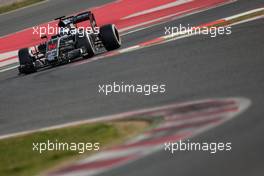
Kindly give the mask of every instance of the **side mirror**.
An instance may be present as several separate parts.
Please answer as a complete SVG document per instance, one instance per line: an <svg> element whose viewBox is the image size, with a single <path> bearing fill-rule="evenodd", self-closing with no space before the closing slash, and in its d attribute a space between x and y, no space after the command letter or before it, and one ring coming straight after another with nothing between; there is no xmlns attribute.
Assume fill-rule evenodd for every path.
<svg viewBox="0 0 264 176"><path fill-rule="evenodd" d="M41 36L41 39L45 39L49 38L45 35Z"/></svg>

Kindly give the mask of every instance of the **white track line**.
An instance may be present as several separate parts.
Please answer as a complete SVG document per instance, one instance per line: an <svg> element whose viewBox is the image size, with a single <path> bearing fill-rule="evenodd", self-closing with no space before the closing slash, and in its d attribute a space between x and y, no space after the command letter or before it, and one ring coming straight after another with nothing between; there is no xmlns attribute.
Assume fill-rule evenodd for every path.
<svg viewBox="0 0 264 176"><path fill-rule="evenodd" d="M118 114L111 115L100 117L96 117L91 119L83 120L56 125L48 127L41 128L33 130L28 130L20 132L3 135L0 136L0 140L2 139L19 136L28 134L32 133L45 131L57 129L74 126L88 123L103 122L107 121L118 120L128 116L132 116L140 113L144 113L150 111L156 111L161 109L173 107L177 105L178 107L182 106L186 106L191 104L196 103L207 101L212 101L213 99L214 98L210 99L200 100L195 101L180 103L176 103L168 105L156 107L149 108L138 110L131 111ZM216 98L219 100L224 99L222 98ZM239 99L241 98L236 98Z"/></svg>
<svg viewBox="0 0 264 176"><path fill-rule="evenodd" d="M176 1L163 5L153 8L138 12L122 18L123 19L128 19L139 16L144 15L158 11L163 10L169 8L175 7L186 3L192 2L194 0L176 0Z"/></svg>

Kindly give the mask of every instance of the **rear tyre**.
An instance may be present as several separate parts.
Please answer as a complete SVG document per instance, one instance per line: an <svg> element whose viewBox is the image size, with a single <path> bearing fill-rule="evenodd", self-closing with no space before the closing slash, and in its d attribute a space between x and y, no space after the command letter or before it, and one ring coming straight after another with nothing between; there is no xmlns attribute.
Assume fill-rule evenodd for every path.
<svg viewBox="0 0 264 176"><path fill-rule="evenodd" d="M34 57L31 57L29 53L29 49L27 48L22 48L24 49L20 49L18 53L19 60L20 66L18 68L20 73L29 74L37 71L33 58Z"/></svg>
<svg viewBox="0 0 264 176"><path fill-rule="evenodd" d="M84 56L84 58L90 58L94 56L95 54L94 46L93 45L92 41L89 35L84 35L80 34L78 35L77 33L77 42L76 47L79 48L84 48L86 51L87 55Z"/></svg>
<svg viewBox="0 0 264 176"><path fill-rule="evenodd" d="M119 33L115 25L113 24L108 24L101 27L100 28L100 37L104 46L107 51L109 51L117 49L121 46L121 39L119 35Z"/></svg>

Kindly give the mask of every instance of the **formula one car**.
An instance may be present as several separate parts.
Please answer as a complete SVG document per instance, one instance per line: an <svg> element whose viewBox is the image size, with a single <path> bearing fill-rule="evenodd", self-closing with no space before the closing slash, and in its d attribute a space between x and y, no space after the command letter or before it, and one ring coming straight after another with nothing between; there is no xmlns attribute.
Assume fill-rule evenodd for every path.
<svg viewBox="0 0 264 176"><path fill-rule="evenodd" d="M19 73L26 74L36 72L40 68L48 66L55 66L70 62L71 61L78 58L90 58L94 56L98 51L106 50L107 51L115 50L121 46L121 39L119 35L118 31L114 24L109 24L98 27L93 13L89 11L88 12L84 12L74 16L65 17L65 16L54 19L59 20L58 25L59 29L60 29L58 34L51 36L51 40L46 36L40 37L47 40L46 41L34 47L30 48L26 48L20 49L18 53L19 61L19 68L18 66ZM80 29L78 28L77 24L85 21L89 21L92 32L87 33L87 32L84 28Z"/></svg>

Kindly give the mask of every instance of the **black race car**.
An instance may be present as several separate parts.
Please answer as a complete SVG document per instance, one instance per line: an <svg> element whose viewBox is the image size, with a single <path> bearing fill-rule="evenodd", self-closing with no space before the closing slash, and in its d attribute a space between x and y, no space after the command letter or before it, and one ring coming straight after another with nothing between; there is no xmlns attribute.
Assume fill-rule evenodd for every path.
<svg viewBox="0 0 264 176"><path fill-rule="evenodd" d="M98 27L93 13L89 11L88 12L84 12L74 16L65 17L65 16L58 18L54 20L59 20L58 25L59 29L60 29L58 34L54 35L49 39L45 36L40 37L46 41L32 48L26 48L20 49L18 53L19 61L19 68L18 66L19 73L26 74L36 72L40 68L48 66L55 66L67 63L77 58L90 58L94 56L98 51L109 51L117 49L121 46L121 39L119 35L118 31L114 24L109 24ZM88 33L85 29L79 29L77 24L85 21L89 21L91 25L88 25L92 31Z"/></svg>

